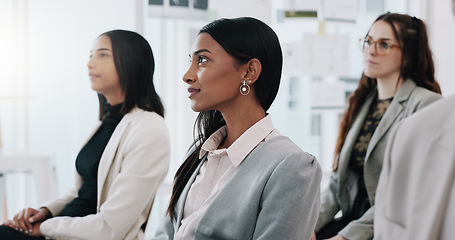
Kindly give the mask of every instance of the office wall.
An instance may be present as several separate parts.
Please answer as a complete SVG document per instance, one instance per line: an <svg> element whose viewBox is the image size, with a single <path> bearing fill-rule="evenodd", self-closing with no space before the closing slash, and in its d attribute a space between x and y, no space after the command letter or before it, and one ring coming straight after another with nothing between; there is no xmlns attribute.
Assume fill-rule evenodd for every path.
<svg viewBox="0 0 455 240"><path fill-rule="evenodd" d="M86 66L93 41L103 32L118 28L136 30L136 12L135 1L113 0L72 0L68 1L50 0L31 1L27 0L0 0L1 32L2 64L0 74L1 93L0 98L0 116L3 144L2 154L19 155L27 154L51 155L54 164L59 193L67 192L73 185L74 161L77 153L97 123L98 101L95 92L91 90ZM33 190L29 193L15 199L9 199L10 214L27 205L36 206L41 203L33 202ZM18 184L12 189L22 189L23 185ZM23 189L29 191L33 185Z"/></svg>
<svg viewBox="0 0 455 240"><path fill-rule="evenodd" d="M442 91L444 96L449 96L455 94L455 62L454 58L455 54L455 17L452 8L452 0L428 0L428 29L430 36L430 42L435 59L437 80L440 82Z"/></svg>
<svg viewBox="0 0 455 240"><path fill-rule="evenodd" d="M71 186L74 173L74 160L80 148L97 124L98 110L98 101L95 93L90 87L87 68L92 43L101 33L114 29L122 29L135 30L135 2L120 0L72 0L68 1L50 0L41 0L39 1L28 1L28 28L29 32L28 53L29 60L28 69L30 96L34 97L30 102L29 124L30 128L30 153L37 154L49 154L53 156L59 183L59 193L66 192Z"/></svg>

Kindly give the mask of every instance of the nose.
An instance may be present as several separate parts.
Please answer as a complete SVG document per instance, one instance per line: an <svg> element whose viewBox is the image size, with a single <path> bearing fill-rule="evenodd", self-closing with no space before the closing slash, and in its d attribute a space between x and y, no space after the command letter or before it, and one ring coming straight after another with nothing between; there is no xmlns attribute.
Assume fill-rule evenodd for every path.
<svg viewBox="0 0 455 240"><path fill-rule="evenodd" d="M377 54L377 46L376 48L377 44L376 46L377 43L376 42L374 43L369 47L367 49L367 53L372 55Z"/></svg>
<svg viewBox="0 0 455 240"><path fill-rule="evenodd" d="M194 70L193 71L193 67L190 66L190 67L185 74L184 74L182 79L185 83L190 84L194 83L196 80L196 74Z"/></svg>
<svg viewBox="0 0 455 240"><path fill-rule="evenodd" d="M92 57L91 56L88 62L87 61L87 66L89 69L93 67L94 63L93 65Z"/></svg>

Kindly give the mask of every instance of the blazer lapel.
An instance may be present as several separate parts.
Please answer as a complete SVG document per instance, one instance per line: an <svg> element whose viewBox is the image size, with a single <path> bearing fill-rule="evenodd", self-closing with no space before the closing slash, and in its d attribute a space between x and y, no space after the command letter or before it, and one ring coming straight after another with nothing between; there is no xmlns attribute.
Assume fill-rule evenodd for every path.
<svg viewBox="0 0 455 240"><path fill-rule="evenodd" d="M98 211L100 206L101 194L103 191L105 180L106 182L107 175L117 152L119 145L121 139L125 130L133 118L134 114L138 109L133 109L132 111L124 116L115 129L108 142L104 150L99 163L97 185L98 186L97 195L97 203Z"/></svg>
<svg viewBox="0 0 455 240"><path fill-rule="evenodd" d="M340 203L341 211L342 209L343 214L347 212L351 205L351 201L355 198L353 194L357 192L356 188L357 184L350 184L353 182L357 182L358 178L356 174L351 174L348 168L349 162L355 142L359 134L369 110L371 103L376 97L377 94L376 91L368 97L365 102L361 107L354 121L351 126L340 154L340 159L338 168L339 180L338 194L340 199L344 199ZM355 189L351 189L352 186Z"/></svg>
<svg viewBox="0 0 455 240"><path fill-rule="evenodd" d="M389 130L392 125L398 118L403 110L405 105L408 100L411 93L414 89L416 87L415 83L411 80L406 80L399 89L397 93L385 113L371 138L365 157L365 162L368 161L369 156L377 144L381 139Z"/></svg>
<svg viewBox="0 0 455 240"><path fill-rule="evenodd" d="M354 120L346 137L342 150L340 154L340 159L346 159L346 161L339 161L339 170L340 174L345 173L350 159L353 147L362 127L363 127L364 121L368 113L370 105L377 95L376 91L375 93L370 95L362 106ZM344 178L341 175L340 178ZM343 181L342 179L339 180Z"/></svg>

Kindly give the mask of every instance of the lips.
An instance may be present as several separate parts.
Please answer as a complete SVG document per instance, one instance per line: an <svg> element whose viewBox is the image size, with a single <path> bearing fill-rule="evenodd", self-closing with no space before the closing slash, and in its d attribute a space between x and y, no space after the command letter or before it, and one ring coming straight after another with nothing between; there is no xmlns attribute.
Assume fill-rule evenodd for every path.
<svg viewBox="0 0 455 240"><path fill-rule="evenodd" d="M100 75L89 73L89 77L92 81L95 77L96 78L100 77Z"/></svg>
<svg viewBox="0 0 455 240"><path fill-rule="evenodd" d="M189 96L190 97L191 97L196 94L200 92L200 89L192 88L188 88Z"/></svg>
<svg viewBox="0 0 455 240"><path fill-rule="evenodd" d="M378 63L372 60L366 60L366 63L371 64L378 64Z"/></svg>

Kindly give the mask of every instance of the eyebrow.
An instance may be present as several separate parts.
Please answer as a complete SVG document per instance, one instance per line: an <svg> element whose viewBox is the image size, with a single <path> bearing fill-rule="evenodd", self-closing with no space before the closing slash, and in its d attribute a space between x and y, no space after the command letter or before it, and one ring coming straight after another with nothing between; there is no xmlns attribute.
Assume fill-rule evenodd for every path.
<svg viewBox="0 0 455 240"><path fill-rule="evenodd" d="M377 40L381 40L394 41L392 39L388 38L380 38ZM370 38L373 39L373 37L369 35L366 36Z"/></svg>
<svg viewBox="0 0 455 240"><path fill-rule="evenodd" d="M96 52L103 51L112 51L110 49L106 48L99 48L101 49L97 49ZM90 51L91 53L94 51Z"/></svg>
<svg viewBox="0 0 455 240"><path fill-rule="evenodd" d="M201 49L196 51L192 54L195 55L197 55L202 52L206 52L211 53L208 49Z"/></svg>

